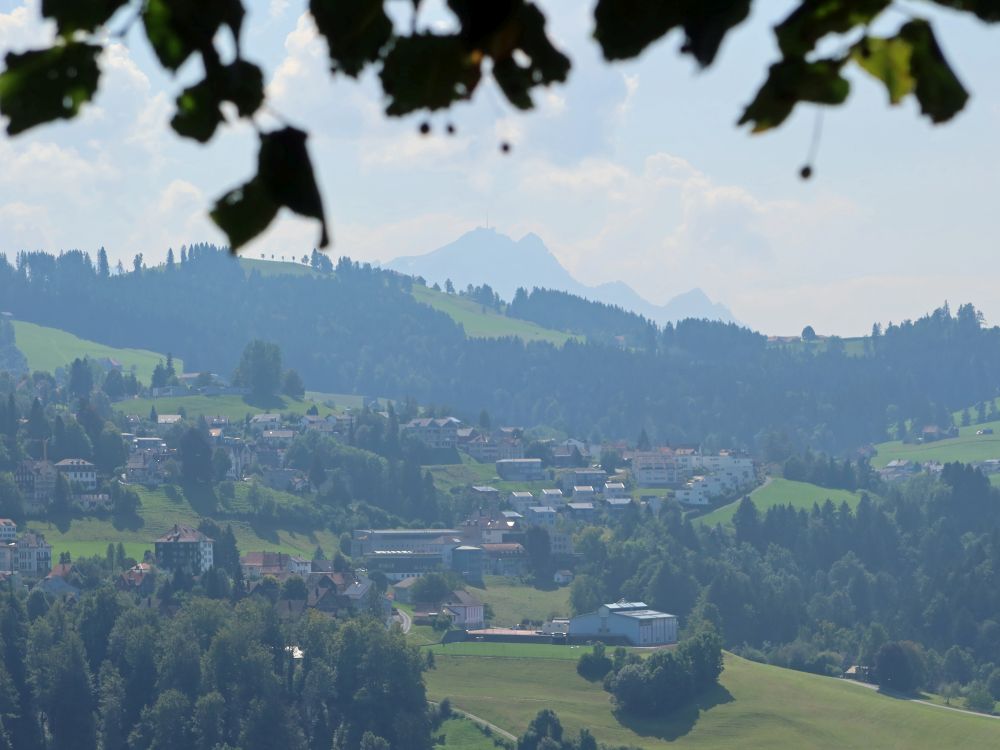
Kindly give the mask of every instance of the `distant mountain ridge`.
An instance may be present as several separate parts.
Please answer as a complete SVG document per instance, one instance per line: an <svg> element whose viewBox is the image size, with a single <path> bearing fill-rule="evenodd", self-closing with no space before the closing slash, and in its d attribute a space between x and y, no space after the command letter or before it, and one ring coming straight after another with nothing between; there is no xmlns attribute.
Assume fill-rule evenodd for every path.
<svg viewBox="0 0 1000 750"><path fill-rule="evenodd" d="M735 318L725 305L711 301L702 290L695 288L660 305L648 301L622 281L609 282L595 286L588 286L576 280L559 262L537 235L530 233L516 240L493 229L478 228L463 235L453 242L423 255L397 258L386 264L387 268L442 284L449 278L459 288L487 283L505 300L511 301L518 287L531 288L536 287L568 292L590 300L618 306L642 315L659 324L691 318L735 322Z"/></svg>

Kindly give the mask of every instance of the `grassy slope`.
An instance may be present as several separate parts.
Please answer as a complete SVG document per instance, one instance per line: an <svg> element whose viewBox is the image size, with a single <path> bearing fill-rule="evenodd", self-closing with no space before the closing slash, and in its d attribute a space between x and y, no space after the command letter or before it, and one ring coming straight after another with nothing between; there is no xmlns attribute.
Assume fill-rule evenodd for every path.
<svg viewBox="0 0 1000 750"><path fill-rule="evenodd" d="M65 367L75 359L87 356L94 358L110 357L119 361L128 372L134 365L138 378L148 384L156 364L165 359L165 355L145 350L116 348L79 338L59 329L46 327L22 321L14 321L16 344L25 356L31 369L53 372L58 368ZM182 360L175 359L175 370L182 372Z"/></svg>
<svg viewBox="0 0 1000 750"><path fill-rule="evenodd" d="M307 400L298 401L289 398L281 397L266 409L249 404L240 396L212 396L191 395L154 399L132 399L114 403L114 407L117 411L127 414L148 415L154 404L159 414L175 414L183 406L189 419L201 416L224 416L231 420L241 420L248 414L271 412L303 414L314 402ZM319 403L315 403L321 416L331 413L331 409Z"/></svg>
<svg viewBox="0 0 1000 750"><path fill-rule="evenodd" d="M921 462L928 461L952 461L973 462L996 458L1000 458L1000 420L981 424L973 424L959 428L959 437L921 444L905 444L900 441L889 441L875 446L878 452L871 462L876 468L884 467L890 460L901 459ZM975 432L986 428L993 429L995 434L977 436ZM961 412L955 413L955 424L960 424ZM972 418L975 419L975 409L970 409Z"/></svg>
<svg viewBox="0 0 1000 750"><path fill-rule="evenodd" d="M136 488L142 503L139 513L141 521L128 528L116 528L110 520L93 517L72 520L69 526L61 529L48 522L31 521L27 526L42 532L53 547L53 554L56 558L60 552L69 551L74 558L104 553L108 544L122 542L129 554L139 560L145 550L152 550L154 540L175 524L197 525L203 515L215 515L206 507L206 497L190 496L181 491L176 500L169 497L165 488L151 490ZM252 525L246 521L221 517L216 519L221 526L232 524L240 552L271 550L302 554L310 558L319 544L329 556L338 548L338 540L330 531L307 533L282 529L267 529ZM235 498L226 513L241 513L249 510L246 498L249 487L245 484L237 484ZM297 498L281 492L270 491L278 504L302 502Z"/></svg>
<svg viewBox="0 0 1000 750"><path fill-rule="evenodd" d="M688 748L882 748L913 750L953 747L995 747L1000 737L1000 723L993 719L968 716L889 698L843 681L756 664L727 654L721 687L697 706L683 708L668 719L620 723L612 712L608 694L596 683L589 683L578 676L571 660L436 655L436 669L424 674L431 700L450 697L453 704L519 735L542 707L555 710L570 735L587 726L600 741L657 750L670 747Z"/></svg>
<svg viewBox="0 0 1000 750"><path fill-rule="evenodd" d="M561 346L574 335L543 327L531 322L509 317L490 309L485 309L479 304L465 298L434 291L430 288L414 284L413 295L419 301L447 314L464 327L467 336L475 338L495 338L515 336L527 341L545 341Z"/></svg>
<svg viewBox="0 0 1000 750"><path fill-rule="evenodd" d="M860 499L860 493L854 493L844 490L830 489L807 483L788 480L781 478L774 478L767 484L754 491L751 496L759 512L764 512L772 506L790 504L798 508L811 509L814 503L823 504L828 498L837 506L846 501L853 509ZM725 524L730 522L737 509L739 501L735 501L697 519L699 523L713 525L720 523Z"/></svg>
<svg viewBox="0 0 1000 750"><path fill-rule="evenodd" d="M262 276L287 275L311 275L315 273L310 266L296 262L264 260L245 257L240 257L239 262L246 272L256 271Z"/></svg>
<svg viewBox="0 0 1000 750"><path fill-rule="evenodd" d="M492 607L495 615L494 624L503 627L511 626L526 618L534 621L547 619L552 613L563 616L569 616L570 612L568 586L552 590L541 590L525 585L519 585L506 578L494 576L485 576L485 588L467 587L470 592Z"/></svg>
<svg viewBox="0 0 1000 750"><path fill-rule="evenodd" d="M445 739L444 747L459 750L498 750L491 738L485 735L471 720L460 718L454 718L443 722L440 728L432 733L436 736L444 735Z"/></svg>

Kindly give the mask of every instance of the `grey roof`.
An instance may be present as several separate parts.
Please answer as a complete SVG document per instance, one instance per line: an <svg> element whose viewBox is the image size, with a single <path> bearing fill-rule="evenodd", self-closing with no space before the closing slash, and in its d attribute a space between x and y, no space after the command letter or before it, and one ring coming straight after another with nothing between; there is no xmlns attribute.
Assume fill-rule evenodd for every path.
<svg viewBox="0 0 1000 750"><path fill-rule="evenodd" d="M628 617L634 619L645 620L649 620L667 618L676 618L675 615L647 609L646 610L620 611L613 612L617 616Z"/></svg>

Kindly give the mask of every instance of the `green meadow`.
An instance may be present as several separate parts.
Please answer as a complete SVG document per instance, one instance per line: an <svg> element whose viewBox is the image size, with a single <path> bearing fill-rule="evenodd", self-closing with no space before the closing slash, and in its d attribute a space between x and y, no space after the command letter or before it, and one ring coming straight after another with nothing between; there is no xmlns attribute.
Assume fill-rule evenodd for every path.
<svg viewBox="0 0 1000 750"><path fill-rule="evenodd" d="M413 296L420 302L447 314L463 327L467 336L473 338L488 338L517 337L527 342L542 341L560 346L570 339L575 337L571 334L543 327L531 322L509 317L466 298L435 291L431 288L414 284L412 288Z"/></svg>
<svg viewBox="0 0 1000 750"><path fill-rule="evenodd" d="M483 588L467 586L468 590L493 609L494 615L493 624L499 627L509 627L526 619L533 621L544 621L553 615L562 616L570 616L569 587L555 588L551 590L544 590L521 584L513 580L497 576L485 576Z"/></svg>
<svg viewBox="0 0 1000 750"><path fill-rule="evenodd" d="M116 348L77 337L62 330L22 321L13 321L17 348L24 354L31 370L53 372L57 369L67 367L74 359L88 357L95 359L107 357L121 362L126 373L134 367L138 378L143 382L148 383L157 364L165 360L167 355L140 349ZM183 365L181 360L175 358L175 369L181 373Z"/></svg>
<svg viewBox="0 0 1000 750"><path fill-rule="evenodd" d="M329 557L340 547L337 537L327 530L309 531L269 527L247 520L250 508L246 498L250 487L245 483L236 483L235 496L225 507L223 499L205 490L190 492L182 488L162 487L153 490L134 486L142 503L135 521L123 525L114 523L111 519L96 517L75 518L66 523L31 521L25 526L43 533L53 548L54 558L67 551L75 558L105 553L108 543L117 544L121 542L130 556L140 559L145 550L153 550L153 542L175 524L184 524L196 527L202 518L209 517L221 526L231 524L241 552L272 550L310 557L319 545ZM278 505L302 503L301 499L288 493L266 490Z"/></svg>
<svg viewBox="0 0 1000 750"><path fill-rule="evenodd" d="M588 682L577 674L574 660L553 658L507 658L495 656L449 655L435 646L435 668L424 674L431 701L449 697L454 705L517 735L523 733L531 719L544 707L556 711L569 735L575 735L583 727L589 728L600 742L654 750L673 748L830 750L883 748L901 750L997 747L1000 742L1000 720L973 716L891 698L846 681L761 665L727 654L720 687L693 703L661 719L637 720L617 716L601 684Z"/></svg>
<svg viewBox="0 0 1000 750"><path fill-rule="evenodd" d="M146 417L155 405L158 414L176 414L183 408L188 418L223 416L232 421L243 420L247 414L252 415L267 412L302 415L314 404L322 417L334 411L320 402L308 400L297 400L285 397L276 397L266 407L250 404L242 396L234 395L207 396L203 395L186 395L184 396L125 400L114 403L115 410L125 414L134 414Z"/></svg>
<svg viewBox="0 0 1000 750"><path fill-rule="evenodd" d="M821 505L829 498L837 507L844 501L853 509L860 500L861 493L844 490L824 488L813 484L772 477L771 481L752 492L751 497L759 512L763 513L770 507L781 505L788 505L807 510L811 509L814 503ZM739 505L739 501L735 501L696 519L698 523L712 525L730 523Z"/></svg>

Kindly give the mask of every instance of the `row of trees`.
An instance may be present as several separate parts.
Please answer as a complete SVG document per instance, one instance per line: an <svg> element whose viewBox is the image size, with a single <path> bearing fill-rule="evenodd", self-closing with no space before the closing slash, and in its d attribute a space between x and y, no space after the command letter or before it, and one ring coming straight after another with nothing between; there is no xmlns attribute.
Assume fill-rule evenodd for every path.
<svg viewBox="0 0 1000 750"><path fill-rule="evenodd" d="M995 396L1000 358L999 331L982 327L972 307L963 305L955 316L945 307L916 321L887 326L866 354L852 357L834 347L803 350L770 346L766 337L733 325L691 320L660 328L624 313L567 296L543 302L545 309L566 305L571 318L588 321L589 342L572 341L561 347L510 339L469 339L451 318L413 299L411 278L341 260L332 274L274 275L249 274L222 249L199 245L174 272L102 277L83 253L22 253L11 263L0 260L0 296L17 317L59 327L110 344L184 353L188 370L221 372L240 360L247 333L280 346L282 359L306 381L333 392L378 393L397 398L412 396L422 403L449 403L458 413L476 415L484 407L498 423L544 424L593 439L631 437L644 427L654 441L701 442L768 451L768 459L782 461L806 447L832 454L886 437L887 426L921 420L929 407L955 409ZM260 383L258 392L278 392L280 373L269 353ZM288 300L277 315L259 300ZM626 335L628 347L604 343L608 336ZM210 307L199 303L207 296L218 302ZM631 372L627 385L617 374Z"/></svg>

